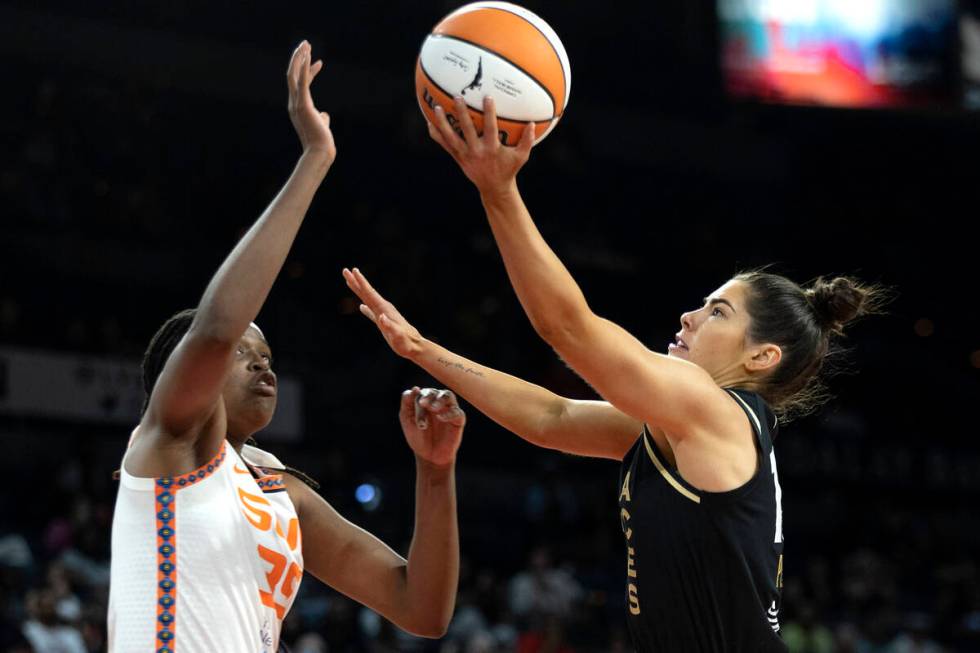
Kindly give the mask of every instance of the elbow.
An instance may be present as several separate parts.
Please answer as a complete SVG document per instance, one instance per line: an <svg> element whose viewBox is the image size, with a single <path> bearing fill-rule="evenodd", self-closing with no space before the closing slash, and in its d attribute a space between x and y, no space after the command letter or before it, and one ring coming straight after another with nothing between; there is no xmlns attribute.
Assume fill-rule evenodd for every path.
<svg viewBox="0 0 980 653"><path fill-rule="evenodd" d="M448 621L442 624L438 624L421 630L417 633L417 636L429 639L440 639L445 636L448 630L449 623Z"/></svg>
<svg viewBox="0 0 980 653"><path fill-rule="evenodd" d="M548 319L543 316L529 315L530 321L535 332L539 337L550 344L557 339L561 332L559 321Z"/></svg>
<svg viewBox="0 0 980 653"><path fill-rule="evenodd" d="M556 293L551 295L544 302L540 298L529 301L522 300L525 311L537 334L555 348L561 343L579 338L596 316L580 292L574 293Z"/></svg>
<svg viewBox="0 0 980 653"><path fill-rule="evenodd" d="M198 342L208 346L229 348L235 346L243 336L247 326L242 329L240 320L229 319L203 311L199 311L189 329L187 335Z"/></svg>
<svg viewBox="0 0 980 653"><path fill-rule="evenodd" d="M537 316L531 317L532 326L538 335L562 356L568 351L573 350L587 340L586 335L589 323L595 316L591 311L569 311L556 313L548 316Z"/></svg>
<svg viewBox="0 0 980 653"><path fill-rule="evenodd" d="M403 629L416 636L429 639L439 639L445 636L448 630L452 615L450 611L448 614L440 615L423 616L416 620L410 625Z"/></svg>
<svg viewBox="0 0 980 653"><path fill-rule="evenodd" d="M568 399L556 396L539 411L539 417L530 434L521 437L540 447L562 451L561 444L564 420L568 412Z"/></svg>

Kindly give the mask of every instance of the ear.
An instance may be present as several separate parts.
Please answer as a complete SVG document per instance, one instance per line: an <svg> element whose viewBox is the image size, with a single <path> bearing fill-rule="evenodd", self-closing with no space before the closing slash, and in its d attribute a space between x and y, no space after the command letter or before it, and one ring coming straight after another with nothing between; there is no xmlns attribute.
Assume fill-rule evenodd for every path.
<svg viewBox="0 0 980 653"><path fill-rule="evenodd" d="M781 361L782 353L781 348L777 345L769 343L751 348L749 352L750 356L745 363L746 369L752 373L769 372Z"/></svg>

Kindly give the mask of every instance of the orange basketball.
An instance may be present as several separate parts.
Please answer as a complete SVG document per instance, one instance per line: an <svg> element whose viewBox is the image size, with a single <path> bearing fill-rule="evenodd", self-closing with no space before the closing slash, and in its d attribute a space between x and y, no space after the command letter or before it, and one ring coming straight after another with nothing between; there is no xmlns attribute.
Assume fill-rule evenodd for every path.
<svg viewBox="0 0 980 653"><path fill-rule="evenodd" d="M463 6L441 20L423 42L417 62L415 79L417 99L428 121L434 122L436 103L444 108L450 123L461 135L453 99L462 95L478 132L483 130L483 97L489 94L495 100L500 140L505 146L518 143L526 122L535 122L535 143L539 142L554 128L567 106L571 80L569 63L564 47L554 30L537 15L519 6L504 2L477 2Z"/></svg>

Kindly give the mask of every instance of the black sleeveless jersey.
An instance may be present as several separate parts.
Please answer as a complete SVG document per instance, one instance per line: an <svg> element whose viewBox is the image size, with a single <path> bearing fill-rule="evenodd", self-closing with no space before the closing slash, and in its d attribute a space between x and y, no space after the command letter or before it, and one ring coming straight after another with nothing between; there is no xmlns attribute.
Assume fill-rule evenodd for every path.
<svg viewBox="0 0 980 653"><path fill-rule="evenodd" d="M727 390L746 412L756 437L758 460L757 472L746 484L729 492L705 492L692 487L666 461L646 427L623 461L620 482L620 515L627 548L626 591L627 621L636 650L640 653L671 653L730 652L763 653L788 651L778 632L783 550L781 499L772 441L777 425L774 415L759 395L745 390Z"/></svg>

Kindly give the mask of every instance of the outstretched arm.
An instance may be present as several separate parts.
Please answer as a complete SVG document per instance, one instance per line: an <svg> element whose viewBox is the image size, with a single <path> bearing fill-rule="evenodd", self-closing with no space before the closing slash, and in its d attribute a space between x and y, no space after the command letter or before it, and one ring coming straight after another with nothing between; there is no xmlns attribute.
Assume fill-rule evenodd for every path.
<svg viewBox="0 0 980 653"><path fill-rule="evenodd" d="M594 314L576 282L539 233L519 193L516 180L517 173L528 159L533 139L533 125L527 127L517 148L503 147L495 137L496 121L492 99L485 98L485 134L478 136L466 110L458 111L463 137L458 136L449 125L444 112L437 109L437 124L429 126L430 135L448 151L479 190L491 227L512 284L535 330L567 363L613 405L638 420L661 426L678 436L701 424L714 424L729 412L727 402L716 401L724 395L708 374L697 365L653 352L621 327ZM719 415L711 408L717 405L724 406Z"/></svg>
<svg viewBox="0 0 980 653"><path fill-rule="evenodd" d="M327 114L318 112L310 96L310 84L321 68L322 62L311 63L310 45L304 41L294 52L287 72L290 117L304 149L300 159L282 190L234 248L210 281L201 299L191 328L169 358L153 391L141 429L166 436L198 438L204 424L210 422L216 438L224 437L224 425L213 420L225 379L230 369L236 345L262 306L291 246L314 195L335 157L336 152Z"/></svg>
<svg viewBox="0 0 980 653"><path fill-rule="evenodd" d="M578 455L621 460L639 435L641 424L606 402L575 400L562 397L542 387L464 358L425 338L400 313L396 308L376 291L357 268L343 272L347 284L363 303L360 309L377 327L395 353L412 361L463 397L479 410L504 428L535 445Z"/></svg>
<svg viewBox="0 0 980 653"><path fill-rule="evenodd" d="M416 504L414 532L407 561L373 535L347 521L307 486L294 480L287 480L289 492L298 508L304 540L304 558L307 570L332 587L381 614L406 631L425 637L441 637L446 631L454 609L458 581L459 553L454 471L456 455L466 418L451 392L414 388L403 393L399 415L406 438L416 455Z"/></svg>

